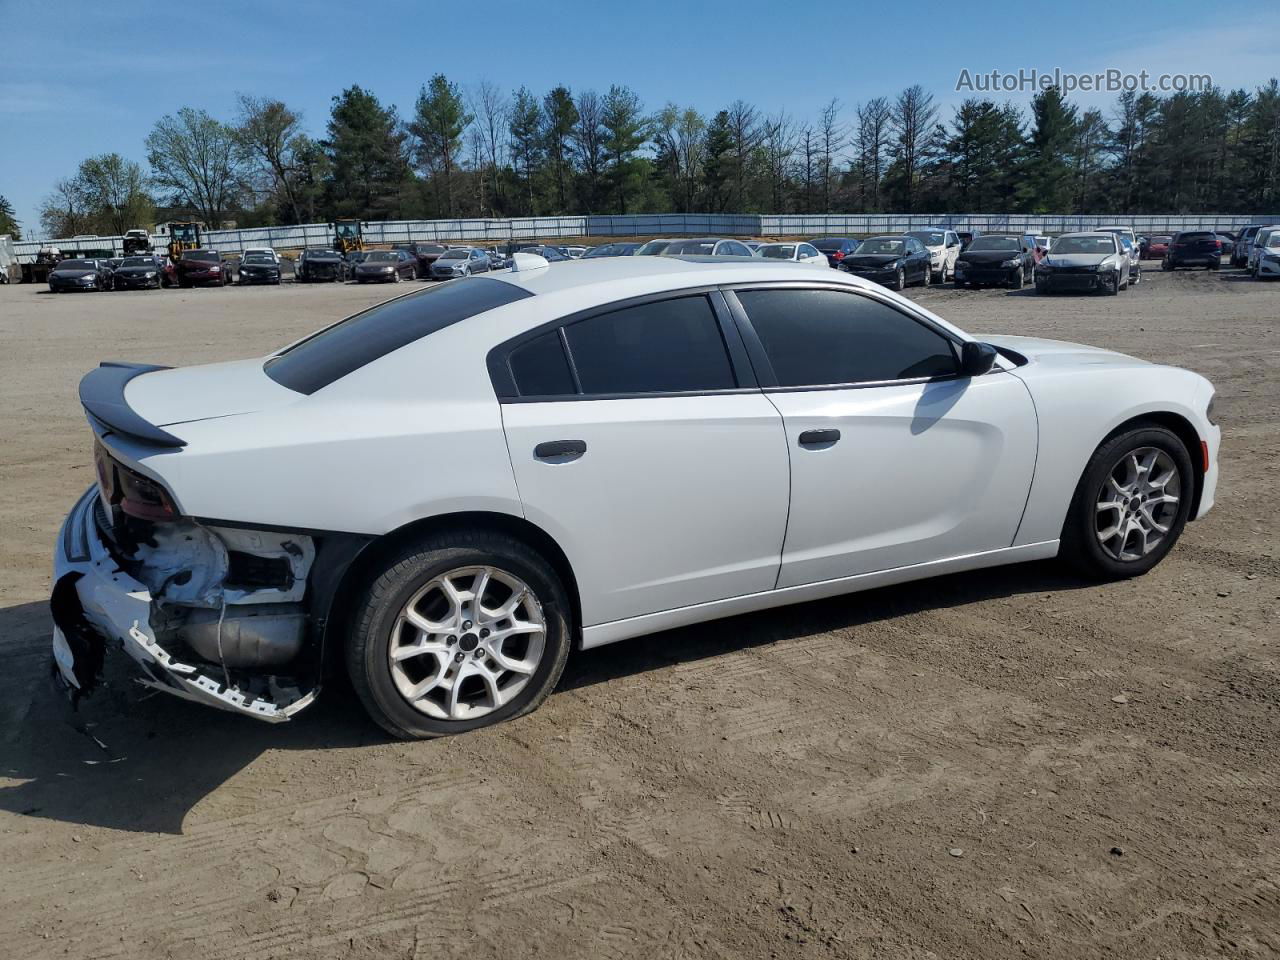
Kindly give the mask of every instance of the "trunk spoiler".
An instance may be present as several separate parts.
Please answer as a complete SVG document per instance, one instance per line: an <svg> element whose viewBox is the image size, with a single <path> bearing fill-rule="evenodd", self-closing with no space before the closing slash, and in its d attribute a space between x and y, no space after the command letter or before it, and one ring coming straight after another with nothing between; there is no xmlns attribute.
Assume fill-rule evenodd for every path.
<svg viewBox="0 0 1280 960"><path fill-rule="evenodd" d="M170 368L158 365L104 362L83 377L79 385L79 398L91 425L102 433L115 432L155 446L178 448L185 446L186 442L146 420L130 407L124 398L125 387L133 378L146 373Z"/></svg>

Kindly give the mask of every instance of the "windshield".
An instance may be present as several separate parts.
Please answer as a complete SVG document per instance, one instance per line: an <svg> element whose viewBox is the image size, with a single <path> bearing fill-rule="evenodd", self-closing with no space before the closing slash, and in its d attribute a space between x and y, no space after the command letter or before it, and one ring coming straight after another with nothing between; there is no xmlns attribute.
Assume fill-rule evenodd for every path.
<svg viewBox="0 0 1280 960"><path fill-rule="evenodd" d="M1020 250L1019 240L1011 237L983 236L974 239L968 249L975 252L988 251L1011 251L1015 252ZM1059 243L1064 242L1059 239Z"/></svg>
<svg viewBox="0 0 1280 960"><path fill-rule="evenodd" d="M304 252L309 259L318 260L334 260L341 259L337 253L333 251L325 250L311 250Z"/></svg>
<svg viewBox="0 0 1280 960"><path fill-rule="evenodd" d="M662 253L669 255L713 255L716 240L690 240L671 242Z"/></svg>
<svg viewBox="0 0 1280 960"><path fill-rule="evenodd" d="M58 264L58 269L96 269L96 262L92 260L77 259L65 260Z"/></svg>
<svg viewBox="0 0 1280 960"><path fill-rule="evenodd" d="M220 255L214 251L187 251L182 254L182 260L205 261L219 261Z"/></svg>
<svg viewBox="0 0 1280 960"><path fill-rule="evenodd" d="M442 260L457 259L468 259L471 251L463 249L453 249L443 253L438 259Z"/></svg>
<svg viewBox="0 0 1280 960"><path fill-rule="evenodd" d="M129 257L122 260L121 267L134 266L155 266L155 261L148 257Z"/></svg>
<svg viewBox="0 0 1280 960"><path fill-rule="evenodd" d="M274 260L269 256L265 254L250 254L244 258L243 263L249 265L257 264L274 265Z"/></svg>
<svg viewBox="0 0 1280 960"><path fill-rule="evenodd" d="M671 245L671 241L667 240L659 240L655 239L647 242L642 245L635 251L635 255L639 256L658 255L663 253Z"/></svg>
<svg viewBox="0 0 1280 960"><path fill-rule="evenodd" d="M795 245L788 244L784 245L781 244L777 245L762 245L758 251L759 255L764 258L769 258L789 260L793 258L795 253Z"/></svg>
<svg viewBox="0 0 1280 960"><path fill-rule="evenodd" d="M918 239L927 246L939 246L944 244L945 240L943 232L939 231L911 231L907 235Z"/></svg>
<svg viewBox="0 0 1280 960"><path fill-rule="evenodd" d="M1092 237L1069 237L1061 238L1055 243L1052 253L1056 255L1069 255L1073 254L1088 255L1100 255L1105 256L1115 252L1114 241L1110 236L1104 237L1094 236Z"/></svg>
<svg viewBox="0 0 1280 960"><path fill-rule="evenodd" d="M364 262L369 263L378 263L395 262L400 259L397 254L390 252L372 252L366 257Z"/></svg>
<svg viewBox="0 0 1280 960"><path fill-rule="evenodd" d="M605 244L592 248L584 253L582 259L598 257L612 256L616 246L612 244Z"/></svg>
<svg viewBox="0 0 1280 960"><path fill-rule="evenodd" d="M861 242L855 250L855 254L864 255L902 255L906 250L905 241L901 239L885 237L867 239Z"/></svg>
<svg viewBox="0 0 1280 960"><path fill-rule="evenodd" d="M1172 238L1170 235L1162 235L1158 236L1155 236L1150 239L1149 243L1156 244L1168 244Z"/></svg>
<svg viewBox="0 0 1280 960"><path fill-rule="evenodd" d="M358 225L354 223L338 223L336 227L336 233L340 236L346 238L351 238L357 236L358 232Z"/></svg>
<svg viewBox="0 0 1280 960"><path fill-rule="evenodd" d="M1275 249L1280 248L1280 231L1275 231L1270 233L1266 240L1266 249Z"/></svg>

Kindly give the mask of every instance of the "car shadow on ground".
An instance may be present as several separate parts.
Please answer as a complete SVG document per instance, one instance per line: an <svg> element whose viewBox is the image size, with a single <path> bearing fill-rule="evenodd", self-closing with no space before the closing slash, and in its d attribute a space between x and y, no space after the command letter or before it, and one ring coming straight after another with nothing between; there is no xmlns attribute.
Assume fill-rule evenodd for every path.
<svg viewBox="0 0 1280 960"><path fill-rule="evenodd" d="M109 656L103 685L74 709L52 679L49 651L50 620L46 603L26 603L0 611L0 812L133 832L182 833L185 817L200 801L250 765L262 752L365 747L389 743L389 738L367 718L349 687L342 681L331 683L317 703L295 721L275 726L151 692L133 683L129 659L122 655ZM687 627L574 654L558 689L571 690L669 666L890 619L907 614L1005 596L1068 589L1085 585L1053 564L1039 563L942 577L919 584L890 587Z"/></svg>

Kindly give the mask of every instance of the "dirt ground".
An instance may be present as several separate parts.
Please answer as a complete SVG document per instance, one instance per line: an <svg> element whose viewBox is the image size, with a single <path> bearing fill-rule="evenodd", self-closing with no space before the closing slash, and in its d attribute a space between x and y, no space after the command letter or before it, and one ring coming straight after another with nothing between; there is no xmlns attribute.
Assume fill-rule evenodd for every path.
<svg viewBox="0 0 1280 960"><path fill-rule="evenodd" d="M955 576L668 632L575 656L557 693L533 716L490 730L428 743L390 743L340 688L294 722L276 728L140 690L113 661L108 686L73 716L48 683L50 547L63 514L92 479L90 435L75 398L77 378L103 358L187 364L258 354L403 288L299 286L56 296L25 286L0 287L0 937L4 957L735 958L1275 957L1280 951L1280 535L1273 496L1280 451L1280 289L1224 272L1157 274L1118 298L1037 297L1032 292L917 290L920 301L966 328L1084 341L1199 370L1216 382L1224 434L1219 504L1148 577L1120 584L1085 585L1049 562Z"/></svg>

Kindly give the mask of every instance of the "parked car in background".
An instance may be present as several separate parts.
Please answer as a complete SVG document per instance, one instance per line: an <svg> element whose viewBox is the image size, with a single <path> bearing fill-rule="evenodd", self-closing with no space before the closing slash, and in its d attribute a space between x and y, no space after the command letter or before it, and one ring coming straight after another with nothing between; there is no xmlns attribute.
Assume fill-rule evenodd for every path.
<svg viewBox="0 0 1280 960"><path fill-rule="evenodd" d="M768 241L746 240L747 241L742 241L744 246L745 246L752 252L753 256L759 248Z"/></svg>
<svg viewBox="0 0 1280 960"><path fill-rule="evenodd" d="M929 285L932 277L932 263L928 249L917 238L901 235L886 235L864 239L852 253L844 257L839 267L841 271L899 290L916 283Z"/></svg>
<svg viewBox="0 0 1280 960"><path fill-rule="evenodd" d="M517 252L533 254L544 258L549 262L566 262L571 259L562 248L552 245L527 245L520 248Z"/></svg>
<svg viewBox="0 0 1280 960"><path fill-rule="evenodd" d="M113 273L105 259L76 258L60 260L47 275L50 292L93 291L104 291L112 289Z"/></svg>
<svg viewBox="0 0 1280 960"><path fill-rule="evenodd" d="M119 267L123 263L124 257L111 257L106 259L106 263L109 269L113 271Z"/></svg>
<svg viewBox="0 0 1280 960"><path fill-rule="evenodd" d="M1265 231L1266 236L1265 240L1258 244L1258 256L1256 265L1252 273L1255 279L1268 279L1280 277L1280 226ZM1259 231L1260 236L1264 231Z"/></svg>
<svg viewBox="0 0 1280 960"><path fill-rule="evenodd" d="M238 272L238 282L243 285L263 283L262 284L280 285L281 281L281 267L278 259L266 252L255 252L247 251L242 255Z"/></svg>
<svg viewBox="0 0 1280 960"><path fill-rule="evenodd" d="M445 244L433 243L397 243L392 245L392 250L404 250L415 260L418 278L427 278L430 274L430 268L434 261L449 248Z"/></svg>
<svg viewBox="0 0 1280 960"><path fill-rule="evenodd" d="M932 282L945 282L953 277L955 264L960 252L960 240L956 232L947 228L931 228L910 231L905 235L917 238L930 253L932 269Z"/></svg>
<svg viewBox="0 0 1280 960"><path fill-rule="evenodd" d="M346 263L340 253L328 248L310 248L303 251L296 262L295 269L295 282L339 282L343 280L346 269Z"/></svg>
<svg viewBox="0 0 1280 960"><path fill-rule="evenodd" d="M279 263L280 258L276 250L270 247L251 247L242 249L241 260L251 255L260 255L268 257L274 262Z"/></svg>
<svg viewBox="0 0 1280 960"><path fill-rule="evenodd" d="M1256 232L1250 245L1246 267L1250 274L1256 274L1261 258L1263 250L1269 245L1271 237L1280 231L1280 225L1263 226Z"/></svg>
<svg viewBox="0 0 1280 960"><path fill-rule="evenodd" d="M740 241L729 238L704 237L674 240L661 252L665 256L712 256L716 257L737 256L752 256L751 251Z"/></svg>
<svg viewBox="0 0 1280 960"><path fill-rule="evenodd" d="M560 248L572 259L579 259L585 254L587 247L580 245L571 245Z"/></svg>
<svg viewBox="0 0 1280 960"><path fill-rule="evenodd" d="M323 662L344 673L371 717L396 738L460 734L530 713L555 689L570 652L714 619L942 574L1060 556L1086 577L1113 581L1144 575L1170 554L1186 525L1214 507L1221 433L1212 413L1213 384L1195 373L1095 348L1027 337L974 337L914 303L851 277L752 260L692 264L681 260L628 258L459 279L381 303L263 357L172 370L119 363L91 370L79 385L94 443L95 477L53 539L52 640L55 676L85 697L101 685L105 658L126 654L150 688L269 723L291 720L320 696ZM218 728L228 745L267 742L238 724ZM201 718L172 710L175 726L198 727Z"/></svg>
<svg viewBox="0 0 1280 960"><path fill-rule="evenodd" d="M1119 233L1118 236L1128 262L1128 284L1131 286L1140 284L1142 271L1140 255L1135 256L1128 236Z"/></svg>
<svg viewBox="0 0 1280 960"><path fill-rule="evenodd" d="M1051 237L1044 235L1035 235L1036 244L1037 262L1046 254L1050 251L1053 241Z"/></svg>
<svg viewBox="0 0 1280 960"><path fill-rule="evenodd" d="M490 264L490 270L498 270L503 269L509 266L509 261L508 257L496 248L487 248L485 252Z"/></svg>
<svg viewBox="0 0 1280 960"><path fill-rule="evenodd" d="M1035 236L1027 234L984 234L974 238L956 261L954 280L957 286L1005 285L1017 290L1034 277L1035 257Z"/></svg>
<svg viewBox="0 0 1280 960"><path fill-rule="evenodd" d="M344 264L343 269L343 280L353 280L355 276L355 268L367 258L368 254L373 251L363 250L353 250L343 255Z"/></svg>
<svg viewBox="0 0 1280 960"><path fill-rule="evenodd" d="M667 238L655 238L640 245L633 255L640 256L650 256L662 254L670 244L677 242L673 239Z"/></svg>
<svg viewBox="0 0 1280 960"><path fill-rule="evenodd" d="M487 272L491 269L488 254L477 248L458 248L446 251L432 264L430 278L434 280L444 280Z"/></svg>
<svg viewBox="0 0 1280 960"><path fill-rule="evenodd" d="M776 260L788 260L801 264L829 269L827 258L812 245L806 242L797 243L760 243L753 254L757 258Z"/></svg>
<svg viewBox="0 0 1280 960"><path fill-rule="evenodd" d="M163 283L163 267L158 257L149 254L144 255L125 257L120 265L113 273L112 285L115 290L142 289L159 289Z"/></svg>
<svg viewBox="0 0 1280 960"><path fill-rule="evenodd" d="M123 255L126 257L153 253L153 245L148 231L140 228L125 230L122 240Z"/></svg>
<svg viewBox="0 0 1280 960"><path fill-rule="evenodd" d="M834 269L839 267L842 260L857 248L858 241L845 237L821 237L809 241L813 246L826 256L829 266Z"/></svg>
<svg viewBox="0 0 1280 960"><path fill-rule="evenodd" d="M606 243L591 248L583 255L583 259L592 259L602 257L633 256L642 245L638 243Z"/></svg>
<svg viewBox="0 0 1280 960"><path fill-rule="evenodd" d="M1140 261L1141 257L1136 234L1132 227L1120 226L1103 226L1089 232L1102 232L1113 233L1126 237L1129 241L1127 253L1130 258L1131 264L1136 266Z"/></svg>
<svg viewBox="0 0 1280 960"><path fill-rule="evenodd" d="M1162 234L1148 237L1146 247L1139 253L1146 259L1150 259L1154 260L1161 259L1167 254L1169 245L1172 240L1172 235L1166 235Z"/></svg>
<svg viewBox="0 0 1280 960"><path fill-rule="evenodd" d="M975 229L970 231L956 231L961 243L961 252L963 253L971 244L974 239L981 235L981 231Z"/></svg>
<svg viewBox="0 0 1280 960"><path fill-rule="evenodd" d="M1114 296L1130 284L1130 257L1124 245L1128 238L1114 232L1099 231L1068 234L1058 237L1050 254L1036 265L1034 273L1036 292L1043 294L1062 292L1098 292Z"/></svg>
<svg viewBox="0 0 1280 960"><path fill-rule="evenodd" d="M1251 224L1242 228L1238 233L1229 261L1231 266L1242 267L1247 265L1250 247L1257 232L1267 224Z"/></svg>
<svg viewBox="0 0 1280 960"><path fill-rule="evenodd" d="M183 251L176 264L178 285L185 288L203 284L225 286L229 280L229 270L223 262L221 256L217 251L208 249L194 249Z"/></svg>
<svg viewBox="0 0 1280 960"><path fill-rule="evenodd" d="M1162 261L1162 270L1168 271L1183 267L1204 267L1211 270L1219 270L1221 261L1221 243L1213 231L1182 231L1172 237L1168 250Z"/></svg>
<svg viewBox="0 0 1280 960"><path fill-rule="evenodd" d="M407 249L372 250L354 269L354 278L358 283L375 282L399 282L418 278L418 265L414 257Z"/></svg>
<svg viewBox="0 0 1280 960"><path fill-rule="evenodd" d="M1222 254L1229 258L1233 255L1235 244L1235 235L1232 233L1220 231L1215 232L1221 244Z"/></svg>

